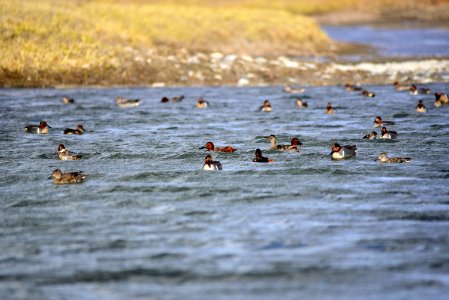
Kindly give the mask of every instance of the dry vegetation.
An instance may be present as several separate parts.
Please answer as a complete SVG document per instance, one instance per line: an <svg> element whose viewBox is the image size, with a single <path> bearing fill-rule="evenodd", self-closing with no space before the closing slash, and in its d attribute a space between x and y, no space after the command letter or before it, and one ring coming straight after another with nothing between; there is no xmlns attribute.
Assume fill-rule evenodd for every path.
<svg viewBox="0 0 449 300"><path fill-rule="evenodd" d="M162 60L168 55L187 55L199 52L216 52L271 56L282 54L314 54L329 46L330 41L313 20L306 17L293 15L285 11L229 8L219 10L206 6L177 6L169 4L139 4L116 1L58 1L44 0L36 2L0 0L0 24L2 56L0 58L0 85L8 85L18 81L26 85L32 85L37 83L102 84L138 83L142 78L137 78L144 72L147 77L142 83L150 83L157 80L155 73L171 71L163 70L166 65Z"/></svg>
<svg viewBox="0 0 449 300"><path fill-rule="evenodd" d="M341 0L320 0L316 1L296 0L265 1L261 0L177 0L167 1L147 0L73 0L69 1L55 0L28 1L24 0L0 0L0 45L2 52L0 59L0 86L43 86L63 84L72 85L111 85L134 84L144 85L162 82L169 84L213 84L234 83L244 75L257 76L269 82L290 75L291 70L284 72L277 68L285 62L279 56L300 55L314 55L332 52L336 47L321 30L314 20L301 14L320 14L348 9L365 10L368 2L371 9L379 10L387 4L395 3L395 7L406 7L412 3L421 5L445 1ZM260 56L259 63L253 67L249 66L254 58ZM267 66L263 60L274 62ZM223 53L222 62L216 59Z"/></svg>

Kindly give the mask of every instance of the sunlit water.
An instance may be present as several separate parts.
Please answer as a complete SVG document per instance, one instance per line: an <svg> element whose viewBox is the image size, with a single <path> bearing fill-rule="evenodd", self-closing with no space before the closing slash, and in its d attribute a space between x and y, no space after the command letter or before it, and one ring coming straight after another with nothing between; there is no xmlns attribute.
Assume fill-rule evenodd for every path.
<svg viewBox="0 0 449 300"><path fill-rule="evenodd" d="M2 299L395 299L446 299L449 291L449 121L449 107L433 108L433 95L416 96L394 91L391 86L367 86L376 93L376 98L365 98L356 93L346 93L342 87L310 87L302 97L310 104L308 109L296 109L293 96L283 93L280 87L253 88L75 89L0 89L0 154L2 175L0 181L0 293ZM197 149L209 140L218 145L231 145L239 149L235 154L213 153L214 158L223 164L223 172L201 171L206 152ZM361 140L362 136L374 129L372 123L376 114L397 123L389 129L400 132L397 140ZM83 170L88 176L86 182L78 185L56 186L48 178L56 167L66 171ZM276 134L280 143L287 143L296 135L303 143L300 154L270 151L265 135ZM331 142L358 145L357 158L341 161L330 161ZM411 163L382 165L374 160L380 152L413 158ZM140 107L129 109L116 108L113 100L116 95L141 98L143 102ZM45 120L53 127L48 135L24 134L23 126ZM58 161L56 151L59 143L84 157L81 161ZM83 136L63 136L63 129L83 123L87 131ZM257 147L276 162L268 164L251 163ZM186 95L182 103L160 103L161 96ZM199 95L210 101L211 107L202 111L194 106ZM414 112L418 99L423 99L430 111L425 115ZM274 111L270 113L257 112L266 97L271 100ZM64 106L61 100L63 94L76 98L77 105ZM337 114L328 116L323 113L328 100L334 104ZM432 91L449 91L449 85L430 84Z"/></svg>
<svg viewBox="0 0 449 300"><path fill-rule="evenodd" d="M449 57L449 30L442 28L389 28L375 27L366 25L364 26L323 26L322 29L333 39L344 42L351 43L358 43L374 47L376 51L375 56L392 57ZM355 55L345 57L351 59L360 59L359 55Z"/></svg>

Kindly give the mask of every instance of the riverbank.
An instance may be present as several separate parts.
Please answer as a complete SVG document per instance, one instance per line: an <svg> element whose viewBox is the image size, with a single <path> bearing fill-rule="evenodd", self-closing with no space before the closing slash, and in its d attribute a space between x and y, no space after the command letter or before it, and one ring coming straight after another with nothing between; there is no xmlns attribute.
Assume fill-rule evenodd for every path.
<svg viewBox="0 0 449 300"><path fill-rule="evenodd" d="M301 85L307 86L314 85L341 85L347 83L370 84L390 84L395 81L414 83L449 82L449 59L429 59L394 61L378 62L317 62L281 57L274 59L268 59L261 57L226 55L215 53L208 55L200 53L182 58L176 56L147 58L138 63L133 64L130 69L120 69L109 74L100 72L95 72L99 77L88 76L92 73L89 68L74 70L64 76L60 74L54 74L54 81L47 77L45 81L35 81L23 78L13 78L9 84L3 84L7 87L65 87L81 85L86 86L152 86L156 87L171 86L228 86ZM155 71L151 66L153 62L159 66L164 66L162 70ZM2 74L1 78L12 78Z"/></svg>
<svg viewBox="0 0 449 300"><path fill-rule="evenodd" d="M445 68L448 59L415 57L401 58L402 62L372 55L366 61L373 69L359 68L355 62L342 62L341 55L370 53L374 50L363 45L344 44L331 40L320 28L317 22L331 23L332 15L341 14L347 20L362 20L366 9L356 1L347 1L346 5L328 0L317 6L300 2L278 1L285 4L282 8L272 4L262 7L262 2L234 1L219 3L220 11L206 2L182 2L186 5L181 7L184 14L179 14L180 5L175 0L167 4L159 1L100 1L92 3L88 1L68 2L45 0L31 5L24 1L10 1L0 0L1 28L0 87L104 86L177 86L200 85L262 85L277 84L332 85L350 82L388 84L395 80L410 82L444 82L448 80ZM376 13L380 20L386 16L381 6L389 1L377 0L372 13ZM403 66L403 62L412 68L392 71L383 67L392 65ZM427 16L437 7L446 8L445 3L431 6L432 10L423 10ZM396 4L391 11L399 11L406 6ZM422 6L427 1L412 1ZM302 12L314 17L301 16ZM385 70L379 74L378 69Z"/></svg>

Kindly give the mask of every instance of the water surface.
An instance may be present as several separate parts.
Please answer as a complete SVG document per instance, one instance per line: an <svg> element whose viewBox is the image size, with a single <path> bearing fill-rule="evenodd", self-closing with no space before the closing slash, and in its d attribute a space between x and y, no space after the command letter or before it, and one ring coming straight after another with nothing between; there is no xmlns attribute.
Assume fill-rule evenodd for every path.
<svg viewBox="0 0 449 300"><path fill-rule="evenodd" d="M230 88L28 89L0 89L0 154L2 175L0 179L0 293L3 299L313 299L445 299L449 291L449 198L447 150L449 146L448 107L434 108L432 96L413 96L395 91L389 86L368 86L377 98L363 98L357 93L345 93L341 87L309 87L303 97L310 104L308 109L296 109L294 96L282 93L281 87L251 88ZM198 148L209 140L218 145L231 145L239 149L235 154L213 153L214 158L224 164L222 172L205 172L200 169L206 153ZM397 122L391 129L399 132L399 139L367 141L360 138L373 129L372 122L376 115ZM48 178L55 168L65 171L82 170L89 175L87 181L79 185L55 186ZM270 151L265 135L276 134L280 143L287 143L294 135L304 142L300 154ZM330 161L330 145L335 141L345 144L357 144L357 158L343 161ZM411 163L382 165L374 160L380 152L413 158ZM23 132L23 126L45 120L53 127L48 135L30 135ZM116 95L143 99L142 105L134 110L115 107L113 100ZM79 161L58 161L56 152L59 143L85 157ZM251 163L256 147L276 162L269 164ZM87 133L82 136L67 136L62 133L65 127L75 128L78 123L84 124ZM162 96L186 95L182 103L159 103ZM266 97L271 100L274 112L264 113L256 111ZM194 108L199 95L210 101L211 107L205 110ZM419 115L414 109L419 98L424 100L430 111ZM330 116L323 114L327 101L332 101L338 113ZM61 100L63 94L75 98L77 105L64 106ZM425 86L435 91L449 91L448 85L432 84Z"/></svg>
<svg viewBox="0 0 449 300"><path fill-rule="evenodd" d="M442 28L406 28L376 27L368 25L361 26L322 26L322 29L333 39L344 42L361 44L371 46L376 50L374 58L383 57L391 58L398 57L449 57L449 30ZM359 60L362 59L357 55L355 56L347 56L343 58Z"/></svg>

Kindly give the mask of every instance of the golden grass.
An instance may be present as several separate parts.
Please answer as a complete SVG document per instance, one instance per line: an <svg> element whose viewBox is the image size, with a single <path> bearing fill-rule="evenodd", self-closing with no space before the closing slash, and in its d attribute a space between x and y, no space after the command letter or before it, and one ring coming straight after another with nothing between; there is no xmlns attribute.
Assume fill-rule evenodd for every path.
<svg viewBox="0 0 449 300"><path fill-rule="evenodd" d="M98 81L95 77L105 77L98 73L114 70L126 73L126 66L139 63L145 65L153 52L166 55L175 54L184 48L187 53L220 51L226 53L274 56L288 54L311 54L328 46L330 41L315 22L309 18L290 14L286 11L253 9L238 9L234 7L219 9L209 6L180 5L155 3L135 3L131 1L68 1L44 0L30 2L23 0L0 0L0 44L2 51L0 58L0 85L4 77L25 77L33 82L43 76L58 77L62 80L68 72L75 72L81 83L87 80Z"/></svg>
<svg viewBox="0 0 449 300"><path fill-rule="evenodd" d="M155 0L41 0L37 1L19 0L0 0L0 86L21 84L34 85L53 83L82 84L106 84L149 83L180 75L176 67L168 63L165 58L170 55L180 56L202 52L209 53L218 51L227 54L245 54L272 57L283 55L307 55L329 50L332 43L313 20L299 14L314 14L347 9L381 9L385 7L411 7L421 5L447 3L449 0L426 0L404 1L382 0L316 0L173 0L169 1Z"/></svg>

